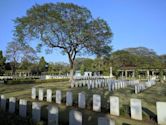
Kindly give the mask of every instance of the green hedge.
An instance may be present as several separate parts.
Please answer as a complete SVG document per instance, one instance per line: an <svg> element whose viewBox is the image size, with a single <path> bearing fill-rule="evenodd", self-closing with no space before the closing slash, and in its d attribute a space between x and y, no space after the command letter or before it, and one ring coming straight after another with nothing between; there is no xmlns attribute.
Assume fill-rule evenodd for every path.
<svg viewBox="0 0 166 125"><path fill-rule="evenodd" d="M34 79L23 79L13 80L9 80L4 83L8 84L26 84L39 83L44 83L57 82L62 82L69 81L69 79L65 78L63 79L50 79L46 80Z"/></svg>

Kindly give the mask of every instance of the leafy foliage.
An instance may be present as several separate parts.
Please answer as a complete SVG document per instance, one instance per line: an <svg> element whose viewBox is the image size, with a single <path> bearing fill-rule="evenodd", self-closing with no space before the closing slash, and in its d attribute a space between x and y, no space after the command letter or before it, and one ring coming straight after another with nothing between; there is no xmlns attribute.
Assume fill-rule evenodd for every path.
<svg viewBox="0 0 166 125"><path fill-rule="evenodd" d="M36 55L36 51L31 47L28 45L23 45L21 44L17 41L11 41L10 43L9 41L7 46L6 53L6 57L9 62L10 62L10 67L11 65L13 75L15 75L16 69L20 68L21 69L28 69L27 67L32 63L34 63L37 57ZM21 65L19 65L20 63L21 61Z"/></svg>
<svg viewBox="0 0 166 125"><path fill-rule="evenodd" d="M137 48L132 48L121 50L116 51L111 54L111 56L108 56L104 58L97 58L93 60L94 59L84 58L77 58L76 61L76 69L79 70L84 66L85 67L84 70L87 71L99 71L104 75L109 75L109 67L112 66L113 68L113 73L118 76L117 71L118 69L123 68L134 68L136 71L136 75L137 73L137 69L142 68L146 68L146 69L150 68L155 69L155 68L159 69L166 68L166 60L165 55L159 56L153 51L150 49L143 47L139 47ZM88 60L90 60L90 63L87 64Z"/></svg>
<svg viewBox="0 0 166 125"><path fill-rule="evenodd" d="M44 57L41 57L38 65L40 74L41 72L45 72L47 69L47 62L46 62Z"/></svg>
<svg viewBox="0 0 166 125"><path fill-rule="evenodd" d="M152 57L157 57L157 56L156 52L152 49L149 49L145 47L137 47L135 48L129 48L123 49L126 51L130 53L131 54L138 55L139 56Z"/></svg>
<svg viewBox="0 0 166 125"><path fill-rule="evenodd" d="M69 74L69 64L65 63L60 63L62 62L56 63L51 63L53 62L49 63L48 68L48 72L49 74L60 75L67 75L68 72Z"/></svg>
<svg viewBox="0 0 166 125"><path fill-rule="evenodd" d="M18 40L25 44L30 40L37 39L41 42L38 43L38 49L40 50L42 46L46 46L48 50L49 49L57 48L61 50L63 54L67 54L70 64L70 70L71 80L72 82L74 67L74 62L77 55L94 54L101 56L110 54L111 50L111 45L110 47L112 34L110 27L104 20L99 18L95 19L92 17L91 13L87 8L83 7L70 3L58 3L54 4L49 2L48 4L40 5L37 4L27 11L26 16L19 18L15 20L16 27L15 34Z"/></svg>

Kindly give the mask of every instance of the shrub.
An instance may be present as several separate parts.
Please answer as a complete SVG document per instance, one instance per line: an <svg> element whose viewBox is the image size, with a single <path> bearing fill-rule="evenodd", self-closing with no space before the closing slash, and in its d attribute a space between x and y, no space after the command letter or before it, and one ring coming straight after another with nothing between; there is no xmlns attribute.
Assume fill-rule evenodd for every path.
<svg viewBox="0 0 166 125"><path fill-rule="evenodd" d="M66 78L64 79L50 79L46 80L34 79L23 79L13 80L9 80L5 83L8 84L28 84L39 83L43 83L56 82L63 82L68 81L70 80Z"/></svg>

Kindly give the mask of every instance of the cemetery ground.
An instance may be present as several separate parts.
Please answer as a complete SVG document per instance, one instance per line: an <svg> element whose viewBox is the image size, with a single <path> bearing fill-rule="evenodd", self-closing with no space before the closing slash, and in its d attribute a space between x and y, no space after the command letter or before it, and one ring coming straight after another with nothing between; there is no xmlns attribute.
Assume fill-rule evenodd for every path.
<svg viewBox="0 0 166 125"><path fill-rule="evenodd" d="M82 112L83 114L83 124L88 125L96 125L97 123L97 118L101 116L106 116L111 118L114 119L117 125L153 125L157 124L156 119L157 119L156 112L156 103L157 101L161 101L166 102L166 84L157 83L156 85L149 88L138 94L134 94L134 88L129 86L126 88L117 90L113 92L108 91L108 89L104 88L99 88L89 89L89 91L87 87L69 88L69 84L66 80L66 82L55 82L35 84L27 84L29 83L23 84L9 84L11 85L5 84L0 84L0 94L1 94L5 95L8 99L8 97L15 97L18 99L27 99L28 101L28 113L31 114L31 102L35 102L33 101L40 102L42 105L42 120L45 121L47 116L47 108L46 108L48 104L57 105L59 108L59 121L60 125L64 125L68 124L69 112L71 109L75 109ZM61 90L63 98L62 99L62 104L55 104L55 100L54 100L50 103L44 101L32 100L31 97L31 89L32 87L49 89L52 89L54 95L56 90ZM130 106L129 108L131 98L135 98L143 100L142 101L143 119L142 121L134 120L130 118ZM110 115L109 112L109 97L111 96L115 96L119 97L120 105L120 115L119 117ZM101 105L102 107L101 112L96 112L92 111L92 102L93 94L97 94L101 95ZM87 104L85 109L80 109L77 104L78 98L78 93L84 91L86 95L86 104ZM65 103L65 100L66 92L70 90L73 94L73 106L71 107L67 107ZM45 122L44 122L40 124L45 124Z"/></svg>

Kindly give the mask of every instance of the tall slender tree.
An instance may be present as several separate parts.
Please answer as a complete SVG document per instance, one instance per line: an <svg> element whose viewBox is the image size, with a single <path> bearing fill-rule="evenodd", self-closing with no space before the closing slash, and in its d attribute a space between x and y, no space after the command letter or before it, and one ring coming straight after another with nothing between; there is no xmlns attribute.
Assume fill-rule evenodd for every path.
<svg viewBox="0 0 166 125"><path fill-rule="evenodd" d="M39 72L41 73L46 71L47 66L47 62L46 62L44 57L42 56L40 59L38 67L39 67Z"/></svg>
<svg viewBox="0 0 166 125"><path fill-rule="evenodd" d="M4 52L0 51L0 75L3 75L5 71L5 63L6 59L3 55L3 53Z"/></svg>

